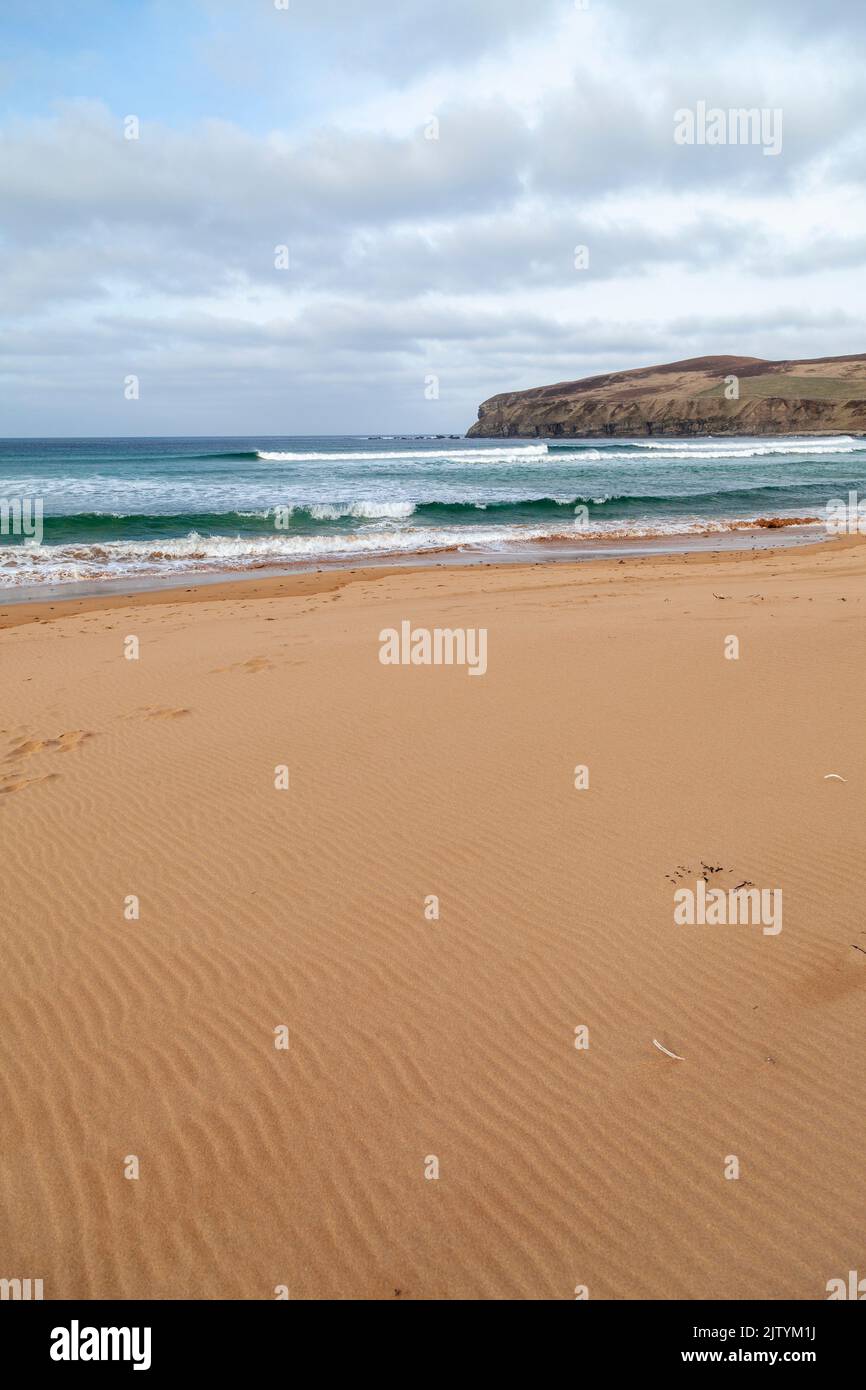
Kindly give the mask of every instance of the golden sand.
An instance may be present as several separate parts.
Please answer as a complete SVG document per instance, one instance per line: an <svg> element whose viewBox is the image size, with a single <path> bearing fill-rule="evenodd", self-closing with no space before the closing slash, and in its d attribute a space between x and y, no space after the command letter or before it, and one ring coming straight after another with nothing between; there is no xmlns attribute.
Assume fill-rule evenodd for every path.
<svg viewBox="0 0 866 1390"><path fill-rule="evenodd" d="M557 565L344 573L1 610L0 814L3 818L2 990L0 994L0 1198L4 1276L43 1278L46 1298L273 1298L281 1285L295 1298L572 1298L580 1285L594 1298L814 1298L863 1260L866 942L863 906L866 546L842 542L798 550ZM752 925L675 925L673 891L698 879L726 891L743 883L784 891L784 928L773 936ZM420 627L487 630L487 672L477 680L460 667L382 665L378 634L407 620ZM139 659L124 658L127 637L139 638Z"/></svg>

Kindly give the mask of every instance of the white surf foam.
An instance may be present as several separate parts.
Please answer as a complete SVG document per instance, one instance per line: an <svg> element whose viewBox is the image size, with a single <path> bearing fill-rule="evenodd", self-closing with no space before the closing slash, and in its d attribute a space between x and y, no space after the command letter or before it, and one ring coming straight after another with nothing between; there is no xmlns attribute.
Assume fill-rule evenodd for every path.
<svg viewBox="0 0 866 1390"><path fill-rule="evenodd" d="M546 456L548 452L547 444L505 447L503 448L465 448L444 446L440 449L394 451L306 452L258 451L258 458L267 461L309 462L329 462L394 460L411 461L426 460L436 461L443 458L471 461L478 459L513 459L518 460Z"/></svg>
<svg viewBox="0 0 866 1390"><path fill-rule="evenodd" d="M375 530L351 535L323 536L203 537L193 532L182 538L163 541L129 541L53 546L23 544L0 549L0 587L184 573L230 571L305 561L429 552L436 550L506 550L516 544L549 540L579 544L591 539L629 539L721 533L742 528L758 518L742 519L711 521L703 519L660 521L596 522L588 527L524 525L445 528L408 527L401 530Z"/></svg>

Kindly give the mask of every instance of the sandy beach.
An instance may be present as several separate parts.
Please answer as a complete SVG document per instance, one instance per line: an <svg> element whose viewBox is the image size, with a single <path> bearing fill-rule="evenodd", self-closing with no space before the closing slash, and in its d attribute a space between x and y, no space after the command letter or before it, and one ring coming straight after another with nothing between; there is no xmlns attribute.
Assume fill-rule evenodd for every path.
<svg viewBox="0 0 866 1390"><path fill-rule="evenodd" d="M633 558L576 564L335 572L110 598L0 607L4 987L0 1004L0 1193L5 1273L43 1279L47 1298L292 1299L573 1299L581 1288L593 1299L825 1299L827 1282L863 1265L866 925L862 910L866 546L857 539L782 551ZM727 891L745 883L784 893L784 926L675 924L674 892L699 882ZM419 628L487 630L486 668L383 665L379 634L406 621Z"/></svg>

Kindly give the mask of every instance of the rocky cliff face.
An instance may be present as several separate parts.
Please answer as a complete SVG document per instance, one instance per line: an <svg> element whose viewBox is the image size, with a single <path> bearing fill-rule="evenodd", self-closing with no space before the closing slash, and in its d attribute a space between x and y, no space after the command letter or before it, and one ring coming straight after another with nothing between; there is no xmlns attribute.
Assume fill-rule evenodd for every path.
<svg viewBox="0 0 866 1390"><path fill-rule="evenodd" d="M866 431L866 355L794 361L776 361L734 356L705 357L493 396L479 407L478 420L467 432L470 437L606 437L694 435L846 433Z"/></svg>

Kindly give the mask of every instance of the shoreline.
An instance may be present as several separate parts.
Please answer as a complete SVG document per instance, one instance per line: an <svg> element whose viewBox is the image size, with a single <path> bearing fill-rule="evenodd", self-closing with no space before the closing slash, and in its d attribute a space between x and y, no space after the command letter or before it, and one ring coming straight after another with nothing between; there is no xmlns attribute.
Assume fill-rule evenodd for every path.
<svg viewBox="0 0 866 1390"><path fill-rule="evenodd" d="M94 580L74 581L0 589L0 627L16 625L7 621L7 610L53 610L59 604L97 606L118 606L118 602L158 601L160 594L169 602L181 592L220 590L221 598L226 587L303 580L324 575L399 573L438 568L491 568L571 564L582 565L666 556L743 554L763 553L837 544L838 538L815 534L815 525L787 525L693 535L604 540L599 538L579 549L556 538L511 546L507 549L458 550L453 547L379 556L379 563L358 564L354 557L280 566L264 564L258 567Z"/></svg>
<svg viewBox="0 0 866 1390"><path fill-rule="evenodd" d="M306 598L335 593L349 586L446 572L471 574L480 570L494 574L528 575L539 570L564 571L566 577L584 576L588 584L612 577L621 564L635 568L641 576L659 566L664 575L672 563L693 567L717 565L725 570L764 560L779 561L792 557L810 558L844 552L866 543L863 537L843 537L793 545L786 543L745 548L693 549L682 552L598 556L591 559L573 560L548 558L500 563L485 561L465 564L440 559L437 563L378 566L337 566L284 574L263 574L248 576L218 576L214 581L112 593L101 590L94 593L0 603L0 631L102 611L288 598Z"/></svg>

